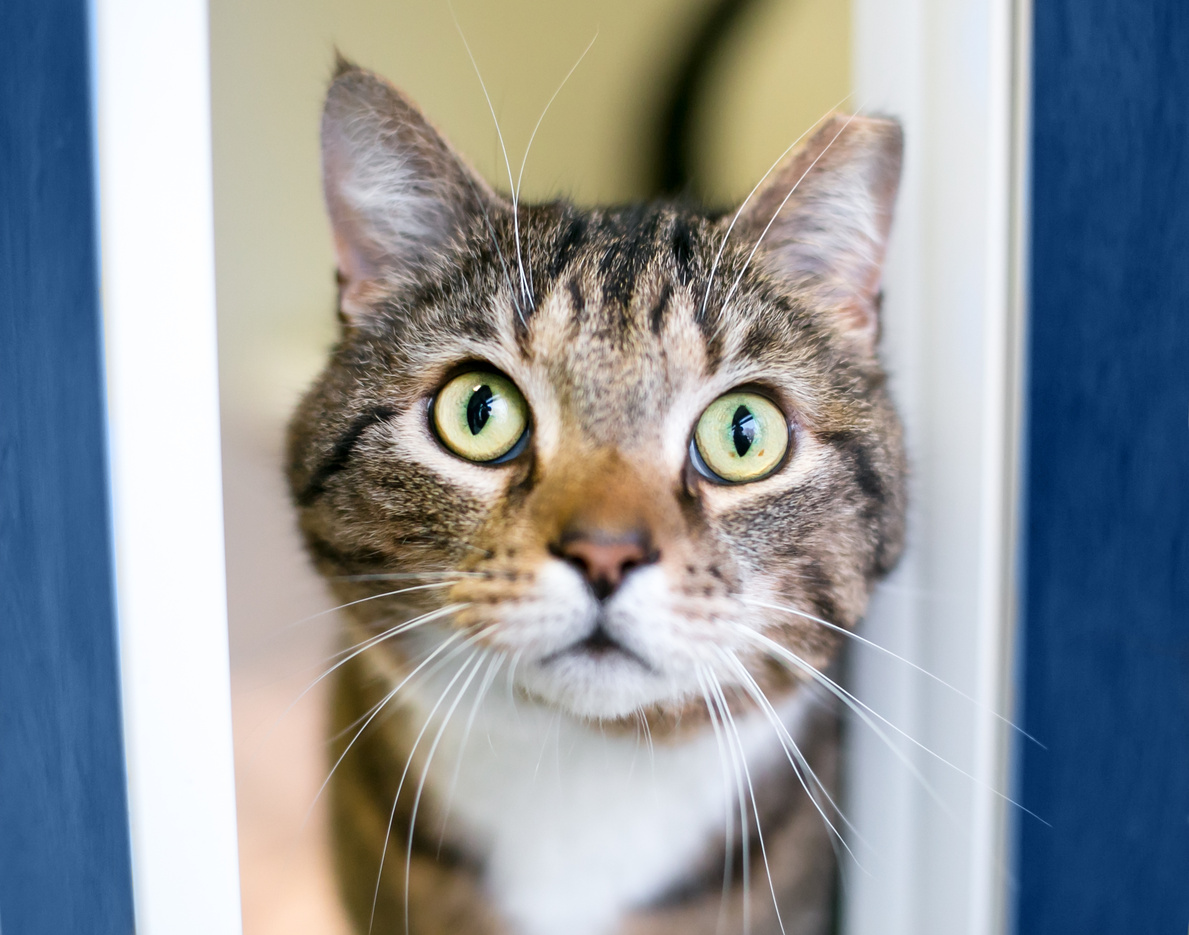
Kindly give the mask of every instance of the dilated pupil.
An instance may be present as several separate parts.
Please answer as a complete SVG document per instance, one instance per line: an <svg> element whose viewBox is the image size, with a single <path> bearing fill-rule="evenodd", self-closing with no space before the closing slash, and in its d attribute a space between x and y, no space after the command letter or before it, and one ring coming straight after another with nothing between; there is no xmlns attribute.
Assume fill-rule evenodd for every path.
<svg viewBox="0 0 1189 935"><path fill-rule="evenodd" d="M731 424L732 436L733 443L738 456L743 457L747 452L755 440L757 429L755 417L746 406L740 405L734 413Z"/></svg>
<svg viewBox="0 0 1189 935"><path fill-rule="evenodd" d="M478 435L482 430L490 417L494 393L488 385L482 385L473 392L468 402L466 414L468 426L472 435Z"/></svg>

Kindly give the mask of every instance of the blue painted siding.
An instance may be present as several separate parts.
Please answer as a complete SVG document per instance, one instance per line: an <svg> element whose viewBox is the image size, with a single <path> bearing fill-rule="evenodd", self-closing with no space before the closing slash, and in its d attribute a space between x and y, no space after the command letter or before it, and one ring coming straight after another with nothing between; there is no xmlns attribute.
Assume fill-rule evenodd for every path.
<svg viewBox="0 0 1189 935"><path fill-rule="evenodd" d="M128 934L133 928L131 877L117 666L95 234L88 10L83 0L1 0L0 5L0 925L5 935Z"/></svg>
<svg viewBox="0 0 1189 935"><path fill-rule="evenodd" d="M1020 746L1020 793L1024 804L1052 822L1052 829L1022 817L1017 831L1017 930L1024 935L1182 933L1189 929L1189 4L1183 0L1035 0L1029 389L1020 672L1024 726L1049 747Z"/></svg>

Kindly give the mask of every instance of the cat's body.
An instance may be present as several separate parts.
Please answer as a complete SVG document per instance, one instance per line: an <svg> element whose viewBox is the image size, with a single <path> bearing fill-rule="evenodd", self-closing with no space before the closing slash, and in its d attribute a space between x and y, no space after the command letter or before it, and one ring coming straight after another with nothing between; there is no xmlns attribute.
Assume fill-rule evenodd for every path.
<svg viewBox="0 0 1189 935"><path fill-rule="evenodd" d="M512 207L470 171L405 99L375 76L344 64L330 91L323 128L327 196L340 260L344 338L292 421L290 477L310 552L348 606L351 654L338 673L333 803L339 882L359 931L579 935L779 931L773 895L787 932L822 933L829 920L837 742L826 673L841 635L859 620L874 582L894 565L902 543L904 471L898 424L875 353L879 274L899 167L900 131L890 122L832 117L736 214L719 218L668 204L584 212L565 204Z"/></svg>
<svg viewBox="0 0 1189 935"><path fill-rule="evenodd" d="M467 730L474 690L467 692L435 749L417 811L410 880L410 929L416 933L500 933L592 935L615 932L655 935L713 935L722 915L739 929L744 891L738 797L713 731L695 731L681 741L648 741L640 728L620 733L561 718L538 706L510 700L504 685L495 685ZM341 884L353 919L360 930L403 932L405 869L412 806L443 712L428 716L449 678L443 675L407 700L404 716L379 729L340 765L333 805ZM766 718L755 711L738 719L786 931L812 933L828 931L834 870L826 825L801 788ZM819 779L833 791L836 769L833 712L797 695L782 706L793 733ZM748 797L750 930L758 934L779 931ZM335 723L341 731L370 711L397 672L369 679L357 669L339 682ZM409 771L396 813L390 811L415 733L427 719L430 726ZM373 924L371 917L382 838L393 814L391 838ZM729 846L732 868L724 897L724 848ZM723 839L727 813L735 824L733 841ZM350 739L350 732L336 746L336 756Z"/></svg>

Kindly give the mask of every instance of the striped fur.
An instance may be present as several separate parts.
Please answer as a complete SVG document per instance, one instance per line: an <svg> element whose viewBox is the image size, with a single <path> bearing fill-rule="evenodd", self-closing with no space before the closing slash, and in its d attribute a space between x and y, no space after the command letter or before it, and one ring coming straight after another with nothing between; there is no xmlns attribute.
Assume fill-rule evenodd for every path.
<svg viewBox="0 0 1189 935"><path fill-rule="evenodd" d="M905 468L900 428L876 353L879 276L899 168L900 130L889 121L833 116L778 168L737 215L717 216L671 202L585 210L563 202L514 208L473 173L401 94L369 72L344 64L330 89L323 125L327 193L342 275L342 339L290 423L289 478L313 561L349 609L348 646L422 613L433 620L381 640L340 668L336 704L335 838L341 890L360 931L402 932L407 908L411 931L522 935L742 931L744 867L752 932L777 931L773 890L788 932L825 932L834 870L824 797L819 815L755 699L761 689L777 716L811 691L807 666L828 672L841 636L862 617L873 584L895 565L903 541ZM739 790L729 756L721 790L713 779L663 792L705 825L704 839L677 863L628 844L641 827L614 827L636 880L602 880L598 861L542 886L536 911L532 877L501 863L500 806L486 802L475 758L459 748L457 773L425 761L428 750L449 747L459 722L487 723L492 745L519 705L578 751L606 736L613 747L645 731L664 762L731 737L720 720L728 709L748 738L752 788ZM498 468L465 462L443 449L428 426L428 400L451 374L476 361L504 372L531 406L531 440L524 453ZM785 464L764 480L737 486L708 483L689 464L690 435L700 413L719 395L740 386L758 387L788 414L792 443ZM602 605L556 552L555 542L578 520L588 529L645 529L656 556ZM587 772L569 779L559 738L557 781L589 822L572 839L598 841L599 814L640 825L662 818L621 799L602 804ZM837 730L828 704L786 727L829 793L835 789ZM723 896L722 850L741 847L737 800L742 790L751 831ZM624 650L609 654L570 653L598 621ZM557 914L593 888L607 901L562 925ZM555 840L545 826L518 846L516 867L532 867L532 842ZM385 598L419 572L434 586ZM764 834L772 887L757 846L756 813ZM722 685L721 697L703 694L712 676ZM774 646L803 661L790 668ZM656 878L643 895L632 883ZM453 786L463 798L446 811Z"/></svg>

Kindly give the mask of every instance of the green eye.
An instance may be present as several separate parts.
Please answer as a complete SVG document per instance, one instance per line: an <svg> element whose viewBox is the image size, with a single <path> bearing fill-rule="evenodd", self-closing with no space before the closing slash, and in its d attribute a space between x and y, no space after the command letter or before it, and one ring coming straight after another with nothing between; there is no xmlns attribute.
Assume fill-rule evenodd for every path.
<svg viewBox="0 0 1189 935"><path fill-rule="evenodd" d="M695 433L696 450L706 468L717 478L733 483L742 483L757 480L770 474L781 462L789 445L789 431L786 418L779 408L762 395L746 392L732 392L720 397L707 408L699 420Z"/></svg>
<svg viewBox="0 0 1189 935"><path fill-rule="evenodd" d="M476 371L465 373L454 378L439 391L433 403L432 417L437 436L452 452L465 459L477 462L493 462L508 454L525 435L528 424L528 406L521 393L509 379L493 372Z"/></svg>

